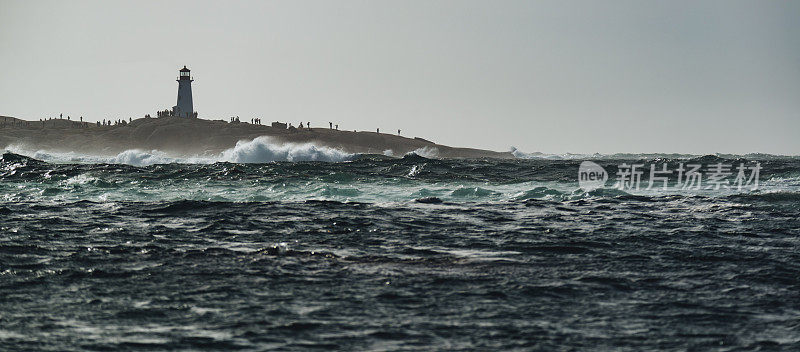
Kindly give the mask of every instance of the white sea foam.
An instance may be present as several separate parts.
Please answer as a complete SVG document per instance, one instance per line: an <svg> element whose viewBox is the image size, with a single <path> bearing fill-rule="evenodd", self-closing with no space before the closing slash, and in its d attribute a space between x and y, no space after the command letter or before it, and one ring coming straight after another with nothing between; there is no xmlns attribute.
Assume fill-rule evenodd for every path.
<svg viewBox="0 0 800 352"><path fill-rule="evenodd" d="M318 146L311 143L299 144L290 143L282 144L273 144L268 137L258 137L251 141L239 141L234 148L229 149L223 152L221 156L222 161L226 161L240 163L263 163L277 161L320 161L335 162L346 161L352 159L354 155L333 148Z"/></svg>
<svg viewBox="0 0 800 352"><path fill-rule="evenodd" d="M112 156L91 155L72 152L59 152L44 150L33 150L17 145L6 146L6 151L44 161L55 163L92 163L125 164L137 166L146 166L156 164L180 163L185 164L205 164L223 161L239 163L263 163L279 161L316 161L337 162L351 160L355 155L333 148L318 146L312 143L297 144L293 143L275 143L267 137L259 137L249 141L240 141L233 147L217 155L204 156L198 155L177 157L158 150L147 151L136 149L127 150Z"/></svg>
<svg viewBox="0 0 800 352"><path fill-rule="evenodd" d="M550 154L538 152L528 153L529 152L524 152L512 146L510 151L516 158L525 159L537 159L560 160L576 160L598 158L604 156L596 153L594 154L578 154L572 153L554 154Z"/></svg>
<svg viewBox="0 0 800 352"><path fill-rule="evenodd" d="M437 158L439 154L439 150L437 148L433 147L429 147L425 146L427 147L418 148L415 150L406 154L413 154L411 153L427 158Z"/></svg>
<svg viewBox="0 0 800 352"><path fill-rule="evenodd" d="M126 164L136 166L146 166L156 164L181 163L212 163L216 160L214 158L194 156L185 158L171 157L165 153L157 150L146 151L135 149L123 151L114 156L107 156L83 154L72 152L59 152L43 150L32 151L18 146L8 146L5 150L13 153L30 157L35 159L53 163L82 163L93 164L97 163L116 164Z"/></svg>
<svg viewBox="0 0 800 352"><path fill-rule="evenodd" d="M149 152L138 150L127 150L120 153L114 157L109 159L109 163L142 166L157 164L165 164L179 162L182 161L179 159L168 157L165 153L155 150Z"/></svg>

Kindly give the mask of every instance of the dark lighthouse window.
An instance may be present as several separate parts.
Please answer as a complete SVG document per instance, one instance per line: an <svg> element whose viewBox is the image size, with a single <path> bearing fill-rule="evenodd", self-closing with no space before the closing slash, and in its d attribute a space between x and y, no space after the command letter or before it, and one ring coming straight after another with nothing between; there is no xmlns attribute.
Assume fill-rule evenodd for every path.
<svg viewBox="0 0 800 352"><path fill-rule="evenodd" d="M188 69L184 66L184 68L180 70L180 76L181 78L185 77L188 79L190 75L190 70Z"/></svg>

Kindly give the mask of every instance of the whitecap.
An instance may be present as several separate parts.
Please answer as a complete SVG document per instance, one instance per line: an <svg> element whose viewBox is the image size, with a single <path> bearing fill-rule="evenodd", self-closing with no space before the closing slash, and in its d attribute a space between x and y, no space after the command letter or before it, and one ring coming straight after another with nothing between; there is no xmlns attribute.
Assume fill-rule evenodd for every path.
<svg viewBox="0 0 800 352"><path fill-rule="evenodd" d="M264 163L278 161L315 161L338 162L351 160L354 155L337 149L315 145L311 143L297 144L293 143L277 144L271 142L270 138L266 137L258 137L250 141L241 141L237 142L236 146L223 152L221 156L221 161L225 161L237 163Z"/></svg>
<svg viewBox="0 0 800 352"><path fill-rule="evenodd" d="M411 154L415 154L422 157L431 159L432 158L437 158L439 154L439 150L437 149L438 148L425 146L425 147L418 148L413 151L406 154L407 155Z"/></svg>
<svg viewBox="0 0 800 352"><path fill-rule="evenodd" d="M7 151L52 163L89 163L124 164L136 166L144 166L175 163L186 164L207 164L221 161L239 163L263 163L279 161L315 161L338 162L352 160L355 155L336 149L308 143L299 144L293 143L275 143L268 137L258 137L249 141L240 141L232 148L228 149L217 155L205 156L172 156L163 151L151 150L129 149L112 156L91 155L72 152L60 152L44 150L38 150L32 151L16 145L5 147Z"/></svg>

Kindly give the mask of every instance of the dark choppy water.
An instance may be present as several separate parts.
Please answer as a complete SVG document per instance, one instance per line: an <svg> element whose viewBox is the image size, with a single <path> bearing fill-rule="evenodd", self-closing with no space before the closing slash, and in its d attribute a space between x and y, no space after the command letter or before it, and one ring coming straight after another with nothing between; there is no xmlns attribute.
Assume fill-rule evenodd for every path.
<svg viewBox="0 0 800 352"><path fill-rule="evenodd" d="M343 163L179 164L145 166L47 163L7 153L0 164L0 350L265 350L703 350L800 350L800 162L790 157L762 160L762 189L754 192L628 192L603 190L586 193L577 189L578 161L538 160L440 161L413 156L400 159L367 157ZM613 174L620 160L596 160ZM710 155L694 161L716 162Z"/></svg>

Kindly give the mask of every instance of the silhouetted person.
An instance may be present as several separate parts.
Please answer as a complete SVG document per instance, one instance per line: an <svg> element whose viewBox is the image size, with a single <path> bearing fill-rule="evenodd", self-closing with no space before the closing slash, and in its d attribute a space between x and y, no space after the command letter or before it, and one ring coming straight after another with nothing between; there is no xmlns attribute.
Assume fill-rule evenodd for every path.
<svg viewBox="0 0 800 352"><path fill-rule="evenodd" d="M377 128L376 131L378 134L380 133L379 128Z"/></svg>
<svg viewBox="0 0 800 352"><path fill-rule="evenodd" d="M340 129L338 128L338 124L336 124L335 127L336 130Z"/></svg>
<svg viewBox="0 0 800 352"><path fill-rule="evenodd" d="M398 137L401 133L401 131L399 128L397 131Z"/></svg>
<svg viewBox="0 0 800 352"><path fill-rule="evenodd" d="M301 122L300 122L299 127L301 129L305 128L303 127L303 123Z"/></svg>
<svg viewBox="0 0 800 352"><path fill-rule="evenodd" d="M330 129L333 129L333 125L331 121L330 123L329 121Z"/></svg>

